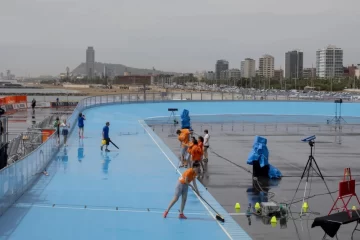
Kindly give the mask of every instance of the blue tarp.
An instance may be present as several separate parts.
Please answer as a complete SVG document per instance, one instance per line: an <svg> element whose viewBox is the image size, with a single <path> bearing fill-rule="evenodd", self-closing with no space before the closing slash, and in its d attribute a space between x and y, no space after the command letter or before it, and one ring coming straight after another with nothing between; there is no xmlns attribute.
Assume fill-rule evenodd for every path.
<svg viewBox="0 0 360 240"><path fill-rule="evenodd" d="M184 109L181 115L181 122L182 128L189 128L187 129L191 128L190 118L189 115L189 111L185 109Z"/></svg>
<svg viewBox="0 0 360 240"><path fill-rule="evenodd" d="M268 174L270 178L281 178L282 176L282 174L279 169L278 169L270 164L269 163L269 168L270 166Z"/></svg>
<svg viewBox="0 0 360 240"><path fill-rule="evenodd" d="M261 167L268 165L268 162L269 152L266 145L267 143L267 139L259 136L255 136L254 142L253 144L253 148L248 157L247 164L252 165L253 165L253 161L259 161Z"/></svg>
<svg viewBox="0 0 360 240"><path fill-rule="evenodd" d="M265 166L269 165L269 169L268 174L270 178L280 178L282 175L280 171L275 167L270 164L269 163L269 151L266 145L267 143L267 139L259 136L255 136L254 142L253 144L253 148L249 154L247 162L247 164L252 165L254 161L259 161L260 167L262 168Z"/></svg>

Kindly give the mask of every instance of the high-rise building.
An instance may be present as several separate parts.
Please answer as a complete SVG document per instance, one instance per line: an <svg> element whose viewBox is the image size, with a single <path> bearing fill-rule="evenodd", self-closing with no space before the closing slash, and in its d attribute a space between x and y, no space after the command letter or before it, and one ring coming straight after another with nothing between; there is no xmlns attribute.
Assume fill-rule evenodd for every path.
<svg viewBox="0 0 360 240"><path fill-rule="evenodd" d="M215 80L216 78L216 76L214 72L212 71L208 71L205 76L206 79L209 80Z"/></svg>
<svg viewBox="0 0 360 240"><path fill-rule="evenodd" d="M274 57L266 54L267 55L263 55L260 59L259 57L259 76L261 76L268 79L269 78L273 78L274 76Z"/></svg>
<svg viewBox="0 0 360 240"><path fill-rule="evenodd" d="M220 75L220 79L223 80L227 80L231 79L233 80L242 78L241 77L240 70L235 68L232 69L221 71Z"/></svg>
<svg viewBox="0 0 360 240"><path fill-rule="evenodd" d="M341 77L343 74L343 51L342 49L332 45L330 45L325 48L317 50L316 55L316 72L318 77L321 78L328 78Z"/></svg>
<svg viewBox="0 0 360 240"><path fill-rule="evenodd" d="M349 77L354 77L355 75L356 68L357 69L359 68L353 64L352 65L347 67L347 68L349 72Z"/></svg>
<svg viewBox="0 0 360 240"><path fill-rule="evenodd" d="M256 76L255 64L255 60L250 58L246 58L245 60L241 62L241 77L246 78L251 78Z"/></svg>
<svg viewBox="0 0 360 240"><path fill-rule="evenodd" d="M240 79L241 77L241 73L239 69L233 68L234 69L229 69L228 72L228 79Z"/></svg>
<svg viewBox="0 0 360 240"><path fill-rule="evenodd" d="M86 51L86 76L89 78L93 78L95 74L95 51L93 47L88 47Z"/></svg>
<svg viewBox="0 0 360 240"><path fill-rule="evenodd" d="M303 73L303 78L306 79L315 79L316 77L316 68L304 68Z"/></svg>
<svg viewBox="0 0 360 240"><path fill-rule="evenodd" d="M220 75L221 71L228 70L229 68L229 62L225 60L219 60L216 62L215 71L216 79L220 79Z"/></svg>
<svg viewBox="0 0 360 240"><path fill-rule="evenodd" d="M358 64L357 67L357 69L355 69L355 73L354 76L359 79L360 79L360 64Z"/></svg>
<svg viewBox="0 0 360 240"><path fill-rule="evenodd" d="M282 81L284 77L284 71L281 69L277 70L274 70L274 75L273 79L276 80Z"/></svg>
<svg viewBox="0 0 360 240"><path fill-rule="evenodd" d="M220 72L220 80L224 80L228 79L229 71L230 70L224 70Z"/></svg>
<svg viewBox="0 0 360 240"><path fill-rule="evenodd" d="M302 78L303 68L303 52L298 50L292 50L294 51L290 51L285 54L285 78L288 79L298 79Z"/></svg>

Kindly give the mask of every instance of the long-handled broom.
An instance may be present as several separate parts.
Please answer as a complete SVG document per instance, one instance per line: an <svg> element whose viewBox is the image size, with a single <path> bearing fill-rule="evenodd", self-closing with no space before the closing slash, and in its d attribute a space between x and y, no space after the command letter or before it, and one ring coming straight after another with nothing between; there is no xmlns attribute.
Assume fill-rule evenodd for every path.
<svg viewBox="0 0 360 240"><path fill-rule="evenodd" d="M189 184L189 185L198 197L199 197L213 210L216 214L216 219L221 222L225 222L225 220L211 205L201 196L196 192L192 185Z"/></svg>
<svg viewBox="0 0 360 240"><path fill-rule="evenodd" d="M110 140L109 142L113 144L118 150L120 148L114 143Z"/></svg>

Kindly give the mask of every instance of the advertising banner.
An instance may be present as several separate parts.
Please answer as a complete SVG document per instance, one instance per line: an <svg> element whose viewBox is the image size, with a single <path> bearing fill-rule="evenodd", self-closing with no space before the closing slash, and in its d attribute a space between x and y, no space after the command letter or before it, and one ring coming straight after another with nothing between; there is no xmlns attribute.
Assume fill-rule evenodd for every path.
<svg viewBox="0 0 360 240"><path fill-rule="evenodd" d="M52 108L63 107L76 107L78 103L79 102L51 102L51 106Z"/></svg>

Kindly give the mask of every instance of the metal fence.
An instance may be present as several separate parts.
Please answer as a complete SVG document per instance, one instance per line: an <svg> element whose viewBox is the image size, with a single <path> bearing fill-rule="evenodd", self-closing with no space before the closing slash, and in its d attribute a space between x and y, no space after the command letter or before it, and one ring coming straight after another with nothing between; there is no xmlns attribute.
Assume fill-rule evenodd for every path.
<svg viewBox="0 0 360 240"><path fill-rule="evenodd" d="M296 101L302 100L303 101L332 101L340 97L338 96L331 96L321 95L314 93L301 94L299 93L277 92L273 93L261 92L252 92L248 90L242 90L239 92L166 92L148 92L144 94L143 92L133 92L117 94L122 99L125 101L146 101L159 101L182 100L203 101L201 100L212 101L219 101L223 100L227 101L250 100L265 100ZM80 101L90 97L80 96L54 95L52 96L29 96L29 100L35 98L37 102L55 102L58 97L60 101ZM353 98L349 96L343 96L343 100L347 102L353 102L360 101L358 98ZM112 94L107 96L113 96Z"/></svg>
<svg viewBox="0 0 360 240"><path fill-rule="evenodd" d="M238 133L244 135L302 135L310 133L314 134L327 136L352 135L350 136L360 135L360 117L345 117L341 122L335 122L333 117L329 116L299 115L284 115L238 114L221 114L217 115L190 115L193 130L202 133L205 129L216 132L233 133ZM145 119L145 121L154 131L167 132L174 134L177 128L182 127L178 124L174 124L174 118L179 124L180 120L179 116L173 117L158 117Z"/></svg>
<svg viewBox="0 0 360 240"><path fill-rule="evenodd" d="M60 147L57 143L55 134L51 135L43 144L38 145L38 134L32 132L33 136L29 138L29 144L24 146L24 152L22 157L15 163L7 167L0 170L0 215L18 199L34 182L44 170L58 152ZM74 129L79 113L89 108L102 105L136 103L169 101L178 100L191 100L195 101L208 100L243 100L247 98L245 95L233 93L170 93L166 94L162 93L148 93L144 94L136 93L129 93L125 94L87 97L81 100L67 120L71 127L70 132ZM16 155L15 144L10 151ZM236 127L232 129L242 129L242 126ZM18 136L23 140L24 134Z"/></svg>
<svg viewBox="0 0 360 240"><path fill-rule="evenodd" d="M281 136L286 135L300 135L315 134L319 136L338 136L339 134L343 136L360 136L360 125L342 125L340 130L336 125L322 124L310 124L288 123L247 123L243 122L237 123L225 122L223 123L193 123L192 128L198 133L203 133L203 130L207 129L211 132L221 132L231 134L240 134L244 136L247 135L253 136L254 135L277 135ZM167 132L172 135L175 135L176 130L180 128L180 125L168 124L147 124L156 132Z"/></svg>
<svg viewBox="0 0 360 240"><path fill-rule="evenodd" d="M311 115L283 115L261 114L213 114L191 115L190 113L190 118L192 123L243 123L270 124L272 125L277 123L290 124L325 124L330 125L336 121L332 120L336 118L333 116ZM172 123L174 119L174 117L164 116L159 117L151 117L144 120L149 125L158 125ZM360 117L343 117L345 118L340 122L344 125L360 124ZM180 122L180 115L175 115L176 120Z"/></svg>

